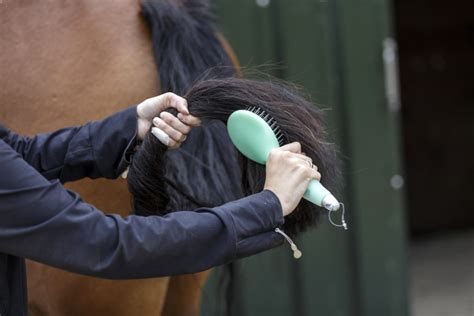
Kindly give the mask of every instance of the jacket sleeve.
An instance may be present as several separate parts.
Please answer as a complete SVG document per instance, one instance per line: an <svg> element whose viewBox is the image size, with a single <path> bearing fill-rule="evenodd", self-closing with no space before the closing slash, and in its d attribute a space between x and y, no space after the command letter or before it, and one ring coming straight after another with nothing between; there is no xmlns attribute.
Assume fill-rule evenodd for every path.
<svg viewBox="0 0 474 316"><path fill-rule="evenodd" d="M62 182L77 180L85 177L96 178L100 177L111 178L117 178L127 165L126 155L134 149L137 124L136 107L131 107L100 121L94 121L81 126L67 128L46 134L40 134L30 138L18 135L0 125L0 138L12 148L20 154L23 159L45 177L49 179L58 179Z"/></svg>
<svg viewBox="0 0 474 316"><path fill-rule="evenodd" d="M274 247L282 243L284 239L272 230L283 223L281 206L277 197L269 190L214 208L202 208L192 212L184 211L171 213L163 217L151 216L147 217L106 215L80 199L76 194L65 189L58 180L48 181L24 161L20 155L0 139L0 252L30 259L70 271L100 277L118 279L152 277L196 272Z"/></svg>

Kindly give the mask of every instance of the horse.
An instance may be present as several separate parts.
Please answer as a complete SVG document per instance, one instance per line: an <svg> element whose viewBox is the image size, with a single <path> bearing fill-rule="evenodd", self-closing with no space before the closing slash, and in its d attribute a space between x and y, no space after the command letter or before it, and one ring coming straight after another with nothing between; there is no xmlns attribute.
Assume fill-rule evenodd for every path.
<svg viewBox="0 0 474 316"><path fill-rule="evenodd" d="M83 1L66 2L58 0L38 1L16 1L4 0L0 5L0 41L2 49L0 56L0 98L4 104L0 109L0 121L16 132L28 135L55 130L65 126L76 125L101 118L162 92L173 90L179 94L202 72L203 68L181 69L201 51L223 49L233 65L238 66L234 53L221 34L207 24L199 29L215 40L203 44L220 47L199 46L200 50L186 45L187 37L172 28L156 37L153 30L158 26L173 25L178 29L183 22L188 29L210 21L194 18L189 12L201 14L209 20L207 1L201 0L168 0L150 1L124 0ZM78 275L33 262L27 261L28 279L29 309L32 316L89 315L198 315L202 288L208 277L209 271L189 275L138 280L113 281ZM78 192L84 200L104 211L128 216L132 211L125 180L84 180L65 185L68 189ZM185 47L187 55L180 55L181 51L160 48L160 41L167 40L180 48ZM157 72L155 68L161 64L166 71ZM168 10L173 11L172 15L162 16ZM155 19L166 17L162 24ZM146 21L141 14L141 9L145 12ZM187 80L174 81L179 77Z"/></svg>

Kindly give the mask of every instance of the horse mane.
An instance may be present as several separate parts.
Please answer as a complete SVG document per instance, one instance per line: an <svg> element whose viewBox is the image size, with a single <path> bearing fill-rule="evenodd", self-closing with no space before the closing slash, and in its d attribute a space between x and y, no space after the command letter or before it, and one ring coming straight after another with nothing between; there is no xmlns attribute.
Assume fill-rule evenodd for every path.
<svg viewBox="0 0 474 316"><path fill-rule="evenodd" d="M164 0L146 0L141 3L142 14L151 27L154 57L159 75L161 92L173 92L182 96L195 81L205 73L213 69L212 78L233 77L236 71L229 56L223 47L218 35L218 31L215 25L213 13L211 13L209 1L205 0L184 0L180 1Z"/></svg>
<svg viewBox="0 0 474 316"><path fill-rule="evenodd" d="M219 79L206 79L193 85L185 96L188 102L190 113L202 119L226 123L229 116L237 110L245 109L251 106L258 106L275 119L278 123L288 142L299 141L303 152L311 158L323 176L322 183L330 190L334 192L336 183L339 176L339 165L334 144L327 141L323 111L317 108L299 94L297 90L285 84L278 82L254 80L232 77ZM166 147L148 132L141 146L137 151L129 172L129 186L133 193L134 207L139 210L151 211L156 214L165 214L169 211L162 203L168 199L167 183L163 183L160 175L164 166L157 162L156 157L166 151ZM305 200L301 200L296 209L292 214L286 217L283 227L286 233L293 236L317 224L322 208L315 205ZM235 187L240 185L245 196L263 190L265 178L265 167L247 159L239 153L234 153L240 163L241 176L239 182L234 182ZM227 173L219 173L219 165L215 165L213 173L224 177Z"/></svg>
<svg viewBox="0 0 474 316"><path fill-rule="evenodd" d="M141 12L151 29L154 59L159 75L161 92L171 92L182 95L200 78L207 76L214 78L223 78L235 76L236 70L222 43L207 0L143 0L141 4ZM167 188L166 192L157 196L157 200L139 200L140 194L134 190L134 185L129 185L135 213L141 215L149 215L156 214L156 201L160 201L158 206L162 213L174 210L189 210L204 206L216 206L242 197L242 189L234 184L240 181L240 173L238 162L230 157L235 157L233 146L225 133L225 125L218 122L209 122L198 128L194 128L187 140L178 150L168 151L164 148L157 146L151 157L160 157L159 167L156 173L160 175L161 185ZM132 168L132 179L145 179L149 171ZM212 170L215 165L219 165L214 174Z"/></svg>

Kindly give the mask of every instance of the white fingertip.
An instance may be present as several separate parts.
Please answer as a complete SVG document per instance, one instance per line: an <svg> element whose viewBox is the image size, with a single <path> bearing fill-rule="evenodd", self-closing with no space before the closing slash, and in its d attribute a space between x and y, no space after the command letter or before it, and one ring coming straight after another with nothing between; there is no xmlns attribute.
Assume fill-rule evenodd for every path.
<svg viewBox="0 0 474 316"><path fill-rule="evenodd" d="M157 127L153 127L151 131L151 132L158 140L164 144L164 145L169 146L170 141L170 137L162 130Z"/></svg>

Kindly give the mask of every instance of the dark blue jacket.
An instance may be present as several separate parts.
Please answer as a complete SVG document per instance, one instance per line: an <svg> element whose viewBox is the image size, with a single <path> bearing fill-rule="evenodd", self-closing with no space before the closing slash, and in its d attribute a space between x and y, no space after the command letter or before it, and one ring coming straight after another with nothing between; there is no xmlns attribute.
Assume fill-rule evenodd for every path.
<svg viewBox="0 0 474 316"><path fill-rule="evenodd" d="M29 138L16 135L0 125L0 316L26 316L27 295L26 291L25 258L74 272L105 278L120 279L154 277L197 272L275 247L283 242L282 237L272 230L283 223L282 211L278 198L269 190L211 209L203 208L193 212L185 211L172 213L162 217L152 217L105 215L93 206L82 201L78 195L65 189L62 183L87 177L94 178L116 178L126 167L126 155L133 146L136 129L136 108L132 107L102 120Z"/></svg>

